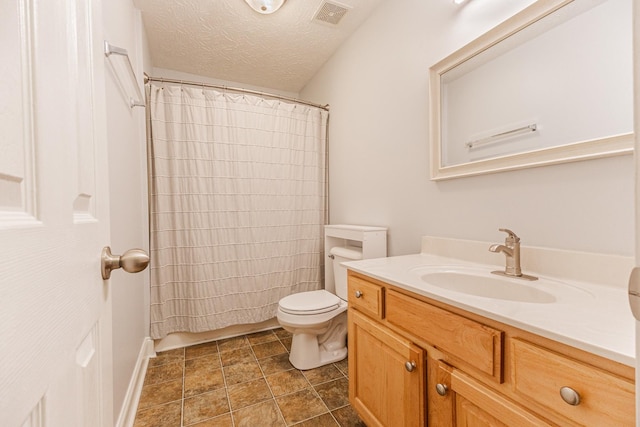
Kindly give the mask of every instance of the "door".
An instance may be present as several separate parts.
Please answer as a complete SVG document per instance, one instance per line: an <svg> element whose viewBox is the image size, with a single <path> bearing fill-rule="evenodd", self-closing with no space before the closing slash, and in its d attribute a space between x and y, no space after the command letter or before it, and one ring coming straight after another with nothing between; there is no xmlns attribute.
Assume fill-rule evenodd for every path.
<svg viewBox="0 0 640 427"><path fill-rule="evenodd" d="M635 189L635 215L636 219L635 224L635 267L634 271L638 271L640 267L640 155L639 157L640 149L640 5L637 1L633 1L633 66L634 94L634 124L635 140L634 149L636 178ZM637 294L638 283L633 283L634 275L632 272L632 277L630 281L630 304L636 319L636 425L640 425L640 294ZM640 278L640 273L636 278ZM632 290L636 295L632 295Z"/></svg>
<svg viewBox="0 0 640 427"><path fill-rule="evenodd" d="M111 317L109 282L100 278L100 254L109 237L106 135L104 105L104 62L99 0L5 0L0 3L0 239L0 424L8 426L112 426Z"/></svg>
<svg viewBox="0 0 640 427"><path fill-rule="evenodd" d="M349 366L350 378L349 383L350 401L365 423L369 426L397 426L416 427L425 425L425 366L424 351L409 341L401 337L355 310L349 309Z"/></svg>

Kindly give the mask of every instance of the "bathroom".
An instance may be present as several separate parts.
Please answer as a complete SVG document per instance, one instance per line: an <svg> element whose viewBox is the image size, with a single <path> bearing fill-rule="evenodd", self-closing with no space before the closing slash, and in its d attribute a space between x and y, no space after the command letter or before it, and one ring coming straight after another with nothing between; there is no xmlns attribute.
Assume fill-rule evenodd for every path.
<svg viewBox="0 0 640 427"><path fill-rule="evenodd" d="M378 225L388 227L388 255L393 256L420 253L422 235L496 243L504 239L498 229L506 227L517 232L524 246L613 255L632 259L635 253L635 165L633 155L626 155L440 181L430 181L429 150L429 67L535 1L531 0L472 0L459 6L448 0L382 0L367 19L297 93L295 97L331 106L329 165L331 223ZM106 131L108 140L111 246L115 254L134 247L148 248L144 111L125 106L114 77L106 73ZM114 272L112 283L113 375L113 421L118 420L126 404L128 387L136 372L140 355L148 351L149 303L147 276ZM137 71L161 77L164 70L154 68L155 60L147 49L142 20L134 2L127 0L102 1L103 38L130 51ZM209 78L175 73L197 81ZM195 1L182 3L189 8ZM229 82L241 87L244 82Z"/></svg>

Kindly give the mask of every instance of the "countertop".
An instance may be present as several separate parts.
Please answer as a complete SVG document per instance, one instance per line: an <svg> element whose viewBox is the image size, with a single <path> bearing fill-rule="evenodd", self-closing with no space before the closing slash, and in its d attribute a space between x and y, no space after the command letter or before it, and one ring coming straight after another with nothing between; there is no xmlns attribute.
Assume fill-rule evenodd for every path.
<svg viewBox="0 0 640 427"><path fill-rule="evenodd" d="M479 264L428 254L417 254L348 262L342 264L349 269L383 281L403 289L545 337L630 366L635 367L635 321L630 310L625 289L591 283L556 279L537 274L542 279L552 280L558 289L556 301L549 303L531 303L473 296L430 285L422 280L418 271L420 267L439 266L482 268L490 271L503 269L505 267ZM536 282L531 282L530 286L536 287Z"/></svg>

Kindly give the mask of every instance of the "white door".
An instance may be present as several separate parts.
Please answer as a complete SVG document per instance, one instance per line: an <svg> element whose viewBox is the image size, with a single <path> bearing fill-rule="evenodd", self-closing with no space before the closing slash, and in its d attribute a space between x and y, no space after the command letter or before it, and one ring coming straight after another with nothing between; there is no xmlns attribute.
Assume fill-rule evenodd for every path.
<svg viewBox="0 0 640 427"><path fill-rule="evenodd" d="M109 282L100 278L100 254L109 237L107 165L104 95L104 61L99 0L0 0L0 426L112 426L111 315Z"/></svg>
<svg viewBox="0 0 640 427"><path fill-rule="evenodd" d="M640 5L637 1L633 1L633 26L634 50L633 54L634 98L634 123L635 141L634 152L636 176L635 206L635 226L636 232L635 243L635 259L636 271L640 266L640 154L640 48ZM640 314L640 296L631 295L631 292L636 292L637 288L637 283L630 282L630 303L636 317L636 425L640 427Z"/></svg>

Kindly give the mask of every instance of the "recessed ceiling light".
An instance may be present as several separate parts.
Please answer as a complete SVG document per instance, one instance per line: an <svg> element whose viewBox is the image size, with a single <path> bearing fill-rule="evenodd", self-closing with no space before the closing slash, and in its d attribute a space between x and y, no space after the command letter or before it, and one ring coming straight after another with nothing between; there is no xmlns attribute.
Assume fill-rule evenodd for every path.
<svg viewBox="0 0 640 427"><path fill-rule="evenodd" d="M259 13L264 14L270 14L275 12L284 4L286 0L245 0L246 3L254 10Z"/></svg>
<svg viewBox="0 0 640 427"><path fill-rule="evenodd" d="M458 5L463 3L467 0L453 0L453 3Z"/></svg>

